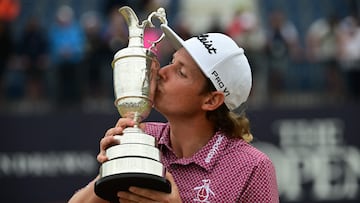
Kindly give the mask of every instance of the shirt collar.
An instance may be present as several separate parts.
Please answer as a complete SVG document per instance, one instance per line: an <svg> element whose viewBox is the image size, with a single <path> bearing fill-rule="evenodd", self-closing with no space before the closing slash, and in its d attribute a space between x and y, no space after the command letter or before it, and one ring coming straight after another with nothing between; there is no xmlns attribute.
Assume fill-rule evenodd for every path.
<svg viewBox="0 0 360 203"><path fill-rule="evenodd" d="M210 141L191 157L187 158L178 158L170 164L174 164L187 165L193 163L198 165L208 171L212 169L221 155L222 155L224 150L229 141L227 137L221 132L218 132L209 140ZM168 125L165 129L160 137L158 144L159 144L160 149L165 150L164 148L172 152L173 151L170 145L170 126Z"/></svg>

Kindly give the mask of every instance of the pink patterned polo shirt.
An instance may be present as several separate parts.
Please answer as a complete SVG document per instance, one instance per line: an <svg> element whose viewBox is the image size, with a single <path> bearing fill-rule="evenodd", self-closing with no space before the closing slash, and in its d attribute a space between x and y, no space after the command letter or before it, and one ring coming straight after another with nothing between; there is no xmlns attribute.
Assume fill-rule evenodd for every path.
<svg viewBox="0 0 360 203"><path fill-rule="evenodd" d="M222 202L231 203L275 203L279 202L275 170L271 160L263 153L241 139L230 139L221 133L216 133L210 141L199 151L190 158L177 158L170 145L169 135L170 133L170 125L163 123L156 123L150 122L146 124L145 132L157 138L162 155L162 162L166 168L173 176L178 187L183 203L195 202L218 203Z"/></svg>

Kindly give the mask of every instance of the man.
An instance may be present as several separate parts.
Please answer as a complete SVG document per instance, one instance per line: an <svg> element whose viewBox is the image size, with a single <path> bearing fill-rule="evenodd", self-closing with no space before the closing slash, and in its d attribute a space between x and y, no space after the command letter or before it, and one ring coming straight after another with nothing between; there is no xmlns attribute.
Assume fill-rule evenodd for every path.
<svg viewBox="0 0 360 203"><path fill-rule="evenodd" d="M162 155L162 162L167 171L166 178L170 181L172 190L169 194L136 187L130 187L128 192L121 192L117 194L120 202L252 202L279 202L275 171L272 163L267 156L247 143L253 139L249 128L249 122L244 113L244 105L250 93L252 80L250 67L242 49L238 47L232 39L225 35L217 33L203 34L184 41L166 25L162 25L163 31L176 50L171 63L159 70L159 79L153 106L167 119L168 123L142 123L143 130L157 139ZM108 130L101 141L98 161L102 163L106 161L105 149L117 143L113 136L121 134L125 127L134 125L134 121L127 119L120 119L115 127ZM80 202L105 202L96 196L93 190L96 179L73 196L69 203Z"/></svg>

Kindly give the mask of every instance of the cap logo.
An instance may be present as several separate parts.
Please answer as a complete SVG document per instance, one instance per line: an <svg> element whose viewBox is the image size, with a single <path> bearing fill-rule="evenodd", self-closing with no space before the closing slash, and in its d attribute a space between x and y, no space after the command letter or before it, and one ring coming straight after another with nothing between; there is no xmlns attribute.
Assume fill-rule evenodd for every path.
<svg viewBox="0 0 360 203"><path fill-rule="evenodd" d="M216 71L214 71L210 74L214 76L214 80L216 81L217 85L220 89L222 89L223 92L225 96L229 96L230 94L229 90L228 90L226 86L225 88L225 84L222 81L219 75Z"/></svg>
<svg viewBox="0 0 360 203"><path fill-rule="evenodd" d="M204 47L208 50L209 54L216 54L216 51L217 49L213 47L213 44L211 40L208 40L209 35L207 34L200 34L202 35L198 35L196 38L204 45Z"/></svg>

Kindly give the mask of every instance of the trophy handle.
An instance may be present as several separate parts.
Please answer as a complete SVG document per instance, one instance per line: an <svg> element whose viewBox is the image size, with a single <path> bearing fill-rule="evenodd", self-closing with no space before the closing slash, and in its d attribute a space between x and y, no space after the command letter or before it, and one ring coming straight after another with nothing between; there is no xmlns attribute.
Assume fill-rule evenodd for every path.
<svg viewBox="0 0 360 203"><path fill-rule="evenodd" d="M155 17L163 24L167 25L168 23L167 19L166 18L166 13L164 8L160 7L156 12L152 12L148 17L146 21L150 27L155 27L153 23L152 22L152 18ZM151 41L151 46L149 48L151 51L165 36L164 32L156 41Z"/></svg>

